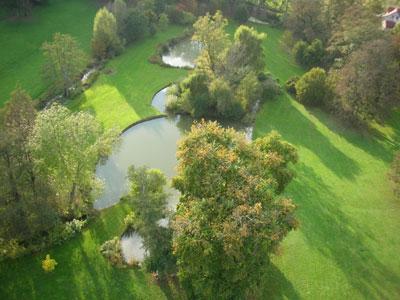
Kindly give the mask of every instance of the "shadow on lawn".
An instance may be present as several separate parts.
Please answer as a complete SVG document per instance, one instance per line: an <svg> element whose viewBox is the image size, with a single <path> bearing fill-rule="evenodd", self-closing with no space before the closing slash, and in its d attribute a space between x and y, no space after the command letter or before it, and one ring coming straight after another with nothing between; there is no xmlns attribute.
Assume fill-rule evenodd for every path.
<svg viewBox="0 0 400 300"><path fill-rule="evenodd" d="M368 241L374 240L373 236L366 228L361 226L350 216L345 214L340 208L340 201L329 187L323 183L323 179L315 173L313 169L301 163L297 168L298 175L291 187L291 195L297 200L299 207L297 214L300 220L302 231L308 243L334 262L344 273L349 283L361 293L365 298L374 299L393 299L397 296L392 293L400 292L399 284L400 278L390 267L381 263L379 259L367 246Z"/></svg>
<svg viewBox="0 0 400 300"><path fill-rule="evenodd" d="M290 102L290 97L286 94L273 102L267 105L264 116L268 119L267 121L258 119L255 132L256 136L262 136L272 130L277 130L282 136L286 140L296 146L300 146L306 148L318 156L322 163L333 172L336 176L348 179L352 179L360 172L360 168L357 162L350 158L335 146L331 142L326 136L322 134L312 121L305 116L299 109Z"/></svg>

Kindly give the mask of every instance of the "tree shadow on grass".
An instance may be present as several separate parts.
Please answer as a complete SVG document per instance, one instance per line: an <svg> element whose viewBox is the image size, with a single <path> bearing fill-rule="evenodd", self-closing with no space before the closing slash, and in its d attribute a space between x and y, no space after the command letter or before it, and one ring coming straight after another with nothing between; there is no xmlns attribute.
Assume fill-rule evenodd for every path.
<svg viewBox="0 0 400 300"><path fill-rule="evenodd" d="M280 98L269 103L263 108L263 112L258 115L255 130L255 136L262 136L273 130L277 130L282 136L286 140L296 146L300 146L306 148L318 156L323 164L339 177L349 179L353 179L360 172L360 168L357 162L350 158L344 153L336 147L332 143L316 126L299 108L291 103L289 95L283 94Z"/></svg>
<svg viewBox="0 0 400 300"><path fill-rule="evenodd" d="M351 128L349 125L341 124L341 121L334 117L329 115L322 111L318 110L312 110L312 114L322 123L329 128L332 132L341 136L349 143L356 147L361 149L379 160L383 160L385 162L391 162L393 157L393 151L400 147L400 112L394 112L391 117L386 120L385 124L379 124L390 128L391 133L390 137L386 134L374 127L358 129Z"/></svg>
<svg viewBox="0 0 400 300"><path fill-rule="evenodd" d="M368 242L373 242L374 236L368 229L358 224L356 220L343 212L340 208L340 203L344 199L338 199L335 194L311 168L302 164L297 167L298 175L290 189L291 194L299 205L298 214L301 224L301 228L307 242L336 264L346 276L348 282L366 298L371 299L393 299L400 294L400 277L388 266L383 264L367 245Z"/></svg>

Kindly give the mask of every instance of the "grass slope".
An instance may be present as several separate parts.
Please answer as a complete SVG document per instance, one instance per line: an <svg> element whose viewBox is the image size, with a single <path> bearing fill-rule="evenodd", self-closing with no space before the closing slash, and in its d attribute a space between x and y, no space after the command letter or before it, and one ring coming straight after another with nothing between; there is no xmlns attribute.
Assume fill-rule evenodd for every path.
<svg viewBox="0 0 400 300"><path fill-rule="evenodd" d="M289 187L287 192L298 206L298 217L301 223L300 229L290 234L283 244L282 255L274 258L272 268L266 276L265 294L272 294L273 298L338 299L398 299L400 295L400 261L397 257L400 249L400 237L398 233L400 226L400 202L394 196L386 175L394 149L399 147L400 135L400 125L399 114L395 115L386 127L376 127L373 134L363 135L340 126L331 118L319 110L310 111L285 94L275 101L266 103L256 118L255 137L263 136L272 130L278 130L283 137L297 147L300 157L300 162L296 167L297 177ZM265 43L268 69L283 82L293 75L302 74L300 70L279 46L280 31L267 28L268 39Z"/></svg>
<svg viewBox="0 0 400 300"><path fill-rule="evenodd" d="M47 5L36 7L33 12L32 16L24 20L20 20L0 19L0 40L2 41L0 49L0 108L7 101L12 90L19 84L30 93L32 97L36 98L46 90L46 84L41 77L41 73L43 62L43 57L40 48L43 42L50 40L55 32L68 33L77 39L80 45L85 51L89 53L93 19L98 5L96 0L49 0Z"/></svg>

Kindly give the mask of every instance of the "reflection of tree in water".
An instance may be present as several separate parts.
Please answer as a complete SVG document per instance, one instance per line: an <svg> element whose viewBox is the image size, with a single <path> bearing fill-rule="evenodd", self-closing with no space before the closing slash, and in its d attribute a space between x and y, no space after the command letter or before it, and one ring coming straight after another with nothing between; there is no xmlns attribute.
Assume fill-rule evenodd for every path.
<svg viewBox="0 0 400 300"><path fill-rule="evenodd" d="M186 66L190 67L194 67L195 61L200 54L201 50L201 46L199 42L193 41L187 39L180 42L175 45L169 49L169 52L162 56L164 62L173 66L182 67Z"/></svg>

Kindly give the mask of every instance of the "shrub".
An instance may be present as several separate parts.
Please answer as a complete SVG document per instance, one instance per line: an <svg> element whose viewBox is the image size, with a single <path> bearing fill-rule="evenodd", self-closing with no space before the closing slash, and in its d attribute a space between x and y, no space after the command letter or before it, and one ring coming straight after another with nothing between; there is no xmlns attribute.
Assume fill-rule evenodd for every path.
<svg viewBox="0 0 400 300"><path fill-rule="evenodd" d="M114 238L105 242L101 245L100 250L101 254L106 258L113 264L116 265L122 265L123 261L122 256L122 252L121 248L120 239L119 237L114 237Z"/></svg>
<svg viewBox="0 0 400 300"><path fill-rule="evenodd" d="M279 83L269 74L267 74L263 72L261 72L258 76L258 80L260 81L262 89L262 93L261 100L265 100L272 99L281 93L281 89Z"/></svg>
<svg viewBox="0 0 400 300"><path fill-rule="evenodd" d="M285 85L285 89L288 93L292 95L296 95L296 84L299 79L299 77L297 76L293 76L286 81Z"/></svg>
<svg viewBox="0 0 400 300"><path fill-rule="evenodd" d="M76 234L82 231L82 228L86 225L87 221L88 220L84 220L74 219L71 221L66 223L64 228L63 235L63 240L68 239L75 235Z"/></svg>
<svg viewBox="0 0 400 300"><path fill-rule="evenodd" d="M51 255L47 254L45 259L42 262L42 267L45 272L52 272L55 268L58 263L57 263L55 259L50 258L50 256Z"/></svg>
<svg viewBox="0 0 400 300"><path fill-rule="evenodd" d="M14 239L7 241L4 240L0 238L0 261L5 260L3 259L9 258L14 259L23 255L27 252L27 249L18 243L18 241Z"/></svg>
<svg viewBox="0 0 400 300"><path fill-rule="evenodd" d="M316 38L311 44L307 44L306 42L302 41L298 41L293 48L293 54L297 63L307 68L315 67L321 65L325 55L325 50L322 41Z"/></svg>
<svg viewBox="0 0 400 300"><path fill-rule="evenodd" d="M297 82L295 86L297 94L298 101L306 105L317 106L321 106L328 102L332 96L332 90L328 82L327 77L325 70L318 68L313 68L308 72L303 75Z"/></svg>
<svg viewBox="0 0 400 300"><path fill-rule="evenodd" d="M159 30L163 31L168 27L169 23L170 22L167 14L163 13L161 14L160 14L158 22L158 26Z"/></svg>
<svg viewBox="0 0 400 300"><path fill-rule="evenodd" d="M192 13L177 9L175 6L168 6L166 10L166 13L171 23L179 25L189 25L193 24L196 18L195 17Z"/></svg>
<svg viewBox="0 0 400 300"><path fill-rule="evenodd" d="M135 228L136 216L134 212L130 212L124 219L125 232L126 231L131 231L135 230Z"/></svg>
<svg viewBox="0 0 400 300"><path fill-rule="evenodd" d="M195 22L196 18L193 14L189 12L183 11L182 15L182 19L180 25L191 25Z"/></svg>
<svg viewBox="0 0 400 300"><path fill-rule="evenodd" d="M150 33L149 18L145 14L145 13L138 9L132 9L128 11L128 15L125 22L125 26L123 31L124 37L128 43L135 41L142 38Z"/></svg>

